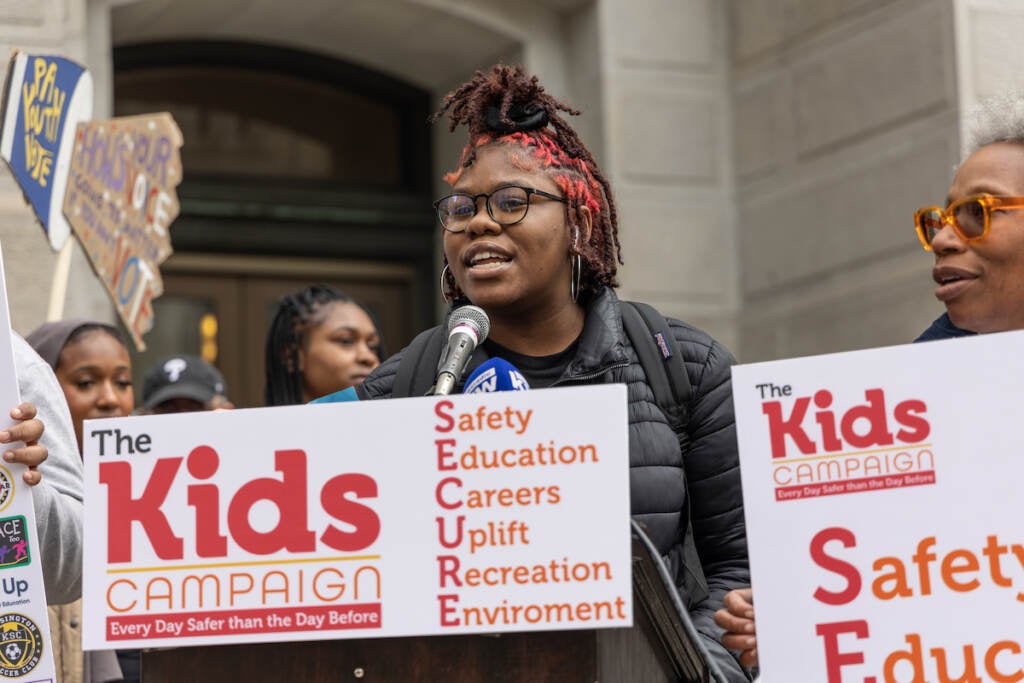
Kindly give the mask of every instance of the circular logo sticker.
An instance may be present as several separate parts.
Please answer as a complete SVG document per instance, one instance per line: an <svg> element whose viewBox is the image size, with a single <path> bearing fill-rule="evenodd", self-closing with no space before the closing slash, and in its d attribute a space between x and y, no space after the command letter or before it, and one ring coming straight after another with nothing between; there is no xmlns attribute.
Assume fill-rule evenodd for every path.
<svg viewBox="0 0 1024 683"><path fill-rule="evenodd" d="M41 633L36 624L26 616L16 613L0 614L0 677L9 678L23 677L36 667L42 655L43 645Z"/></svg>
<svg viewBox="0 0 1024 683"><path fill-rule="evenodd" d="M0 465L0 511L5 510L13 500L14 496L14 480L9 470Z"/></svg>

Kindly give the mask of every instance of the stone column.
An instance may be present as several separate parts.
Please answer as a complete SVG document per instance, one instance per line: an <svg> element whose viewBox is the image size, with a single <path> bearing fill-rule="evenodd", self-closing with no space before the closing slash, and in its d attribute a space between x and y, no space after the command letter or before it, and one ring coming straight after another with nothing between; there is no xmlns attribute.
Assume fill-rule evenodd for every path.
<svg viewBox="0 0 1024 683"><path fill-rule="evenodd" d="M959 88L959 108L964 115L982 98L1012 89L1024 92L1024 76L1021 69L1024 59L1024 4L1018 0L954 0L956 49L956 69ZM961 139L965 138L963 126L967 117L961 117Z"/></svg>
<svg viewBox="0 0 1024 683"><path fill-rule="evenodd" d="M649 302L667 315L677 316L706 330L732 349L738 345L737 316L739 304L734 225L734 192L731 153L732 142L724 4L713 0L632 0L628 2L601 2L599 19L605 126L605 155L602 161L616 194L625 266L621 271L622 297Z"/></svg>
<svg viewBox="0 0 1024 683"><path fill-rule="evenodd" d="M943 201L958 157L958 114L952 4L933 0L878 0L871 2L820 2L816 0L732 0L729 5L743 314L740 349L743 360L760 360L909 342L943 309L932 297L931 256L922 249L913 229L912 214L917 207Z"/></svg>

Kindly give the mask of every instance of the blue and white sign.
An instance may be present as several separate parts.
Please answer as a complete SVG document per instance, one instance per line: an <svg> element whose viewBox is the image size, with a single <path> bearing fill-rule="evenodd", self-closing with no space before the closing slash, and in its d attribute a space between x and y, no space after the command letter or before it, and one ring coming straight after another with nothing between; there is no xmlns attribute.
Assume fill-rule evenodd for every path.
<svg viewBox="0 0 1024 683"><path fill-rule="evenodd" d="M51 245L56 251L61 248L70 234L70 228L63 214L64 197L77 123L91 119L93 102L93 88L91 76L81 65L62 57L30 55L17 51L8 67L0 142L0 154L7 163L48 236Z"/></svg>

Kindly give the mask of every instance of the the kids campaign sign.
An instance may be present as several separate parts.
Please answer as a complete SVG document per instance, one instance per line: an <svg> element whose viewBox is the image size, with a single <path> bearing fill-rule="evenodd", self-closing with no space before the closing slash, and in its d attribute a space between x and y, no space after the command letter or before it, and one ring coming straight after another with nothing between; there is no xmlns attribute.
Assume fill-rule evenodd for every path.
<svg viewBox="0 0 1024 683"><path fill-rule="evenodd" d="M93 92L91 77L80 64L60 57L31 55L17 51L8 66L0 143L0 154L6 161L47 234L52 248L60 249L71 232L63 214L63 204L76 124L92 116Z"/></svg>
<svg viewBox="0 0 1024 683"><path fill-rule="evenodd" d="M1020 429L1024 390L1024 333L1007 333L734 367L733 382L757 626L758 652L764 680L875 683L1024 681L1024 495L1024 430Z"/></svg>
<svg viewBox="0 0 1024 683"><path fill-rule="evenodd" d="M63 210L98 275L104 283L127 329L140 350L146 349L142 337L153 325L152 300L164 292L159 266L172 252L169 227L180 211L175 189L182 179L180 152L183 140L179 129L170 114L162 113L81 123L76 130L74 151Z"/></svg>
<svg viewBox="0 0 1024 683"><path fill-rule="evenodd" d="M613 627L632 625L628 452L625 386L608 386L406 399L97 420L85 422L86 506L83 641L87 649Z"/></svg>
<svg viewBox="0 0 1024 683"><path fill-rule="evenodd" d="M23 481L24 465L1 462L0 467L0 680L52 683L55 677L41 562L31 490ZM13 424L7 412L20 403L11 339L7 299L2 263L0 258L0 407L0 427L7 428Z"/></svg>

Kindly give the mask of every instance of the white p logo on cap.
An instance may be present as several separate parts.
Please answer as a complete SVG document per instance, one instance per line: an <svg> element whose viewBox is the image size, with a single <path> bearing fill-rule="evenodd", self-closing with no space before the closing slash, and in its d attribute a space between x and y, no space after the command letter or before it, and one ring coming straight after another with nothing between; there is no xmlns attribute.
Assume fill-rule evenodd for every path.
<svg viewBox="0 0 1024 683"><path fill-rule="evenodd" d="M169 360L164 364L163 369L168 376L169 382L176 382L187 367L187 362L181 358L174 358Z"/></svg>

